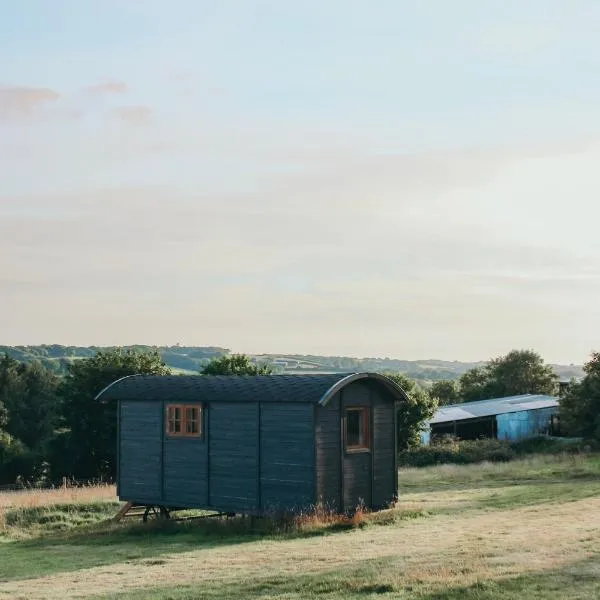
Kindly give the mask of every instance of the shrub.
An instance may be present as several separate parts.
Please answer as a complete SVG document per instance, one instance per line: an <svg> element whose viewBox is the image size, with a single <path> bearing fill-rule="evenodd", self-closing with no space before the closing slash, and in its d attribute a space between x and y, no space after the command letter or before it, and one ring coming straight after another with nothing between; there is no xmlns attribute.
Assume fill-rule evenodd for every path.
<svg viewBox="0 0 600 600"><path fill-rule="evenodd" d="M508 462L516 458L531 454L548 454L579 453L596 449L594 445L587 441L564 438L553 438L542 436L514 442L508 442L495 439L464 440L460 441L450 436L444 436L428 446L423 446L407 450L399 454L399 465L409 467L422 467L443 464L472 464L486 461L491 462Z"/></svg>

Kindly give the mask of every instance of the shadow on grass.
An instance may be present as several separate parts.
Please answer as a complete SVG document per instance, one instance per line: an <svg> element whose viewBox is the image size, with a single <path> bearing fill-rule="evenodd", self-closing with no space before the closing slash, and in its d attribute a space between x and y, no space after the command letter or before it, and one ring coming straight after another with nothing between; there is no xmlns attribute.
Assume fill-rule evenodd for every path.
<svg viewBox="0 0 600 600"><path fill-rule="evenodd" d="M63 532L44 535L33 539L12 541L0 545L0 581L38 577L54 573L135 561L203 549L248 543L267 538L284 540L328 535L367 526L391 525L400 521L424 516L423 511L413 509L384 511L358 519L333 519L329 522L312 521L300 522L294 520L254 519L246 517L214 518L185 522L168 521L143 524L118 524L108 521Z"/></svg>
<svg viewBox="0 0 600 600"><path fill-rule="evenodd" d="M289 600L320 598L331 600L363 600L367 598L386 598L422 600L536 600L558 599L563 600L596 600L600 595L600 585L597 562L592 560L573 564L557 570L538 571L530 574L493 580L482 580L471 585L442 588L439 584L404 580L402 564L395 559L385 558L364 561L353 568L348 568L314 574L271 576L262 577L253 581L223 582L206 581L201 584L143 589L100 596L94 596L95 600L216 600L222 598L243 598L247 600L265 600L273 598L285 598Z"/></svg>

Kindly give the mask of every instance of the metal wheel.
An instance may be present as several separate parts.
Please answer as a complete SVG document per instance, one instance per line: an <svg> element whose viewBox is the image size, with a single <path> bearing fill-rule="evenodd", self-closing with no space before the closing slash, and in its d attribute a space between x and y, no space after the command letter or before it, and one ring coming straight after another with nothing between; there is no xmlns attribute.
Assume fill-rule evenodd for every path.
<svg viewBox="0 0 600 600"><path fill-rule="evenodd" d="M143 522L145 523L149 521L166 520L170 518L170 514L167 508L163 506L146 506L143 516Z"/></svg>

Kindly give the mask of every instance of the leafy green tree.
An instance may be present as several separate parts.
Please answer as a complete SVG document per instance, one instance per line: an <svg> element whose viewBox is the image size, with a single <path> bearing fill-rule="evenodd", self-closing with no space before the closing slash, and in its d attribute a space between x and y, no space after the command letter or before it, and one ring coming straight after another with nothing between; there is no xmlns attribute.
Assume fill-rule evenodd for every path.
<svg viewBox="0 0 600 600"><path fill-rule="evenodd" d="M429 394L432 398L436 398L440 406L456 403L460 401L460 392L456 381L452 380L440 380L434 382L429 390Z"/></svg>
<svg viewBox="0 0 600 600"><path fill-rule="evenodd" d="M600 440L600 352L595 352L589 361L584 366L584 378L580 383L572 382L563 398L561 398L559 413L562 427L570 434Z"/></svg>
<svg viewBox="0 0 600 600"><path fill-rule="evenodd" d="M223 356L212 360L201 369L201 374L206 375L267 375L272 373L272 368L268 365L258 365L254 364L250 361L249 357L243 354L230 354L232 355Z"/></svg>
<svg viewBox="0 0 600 600"><path fill-rule="evenodd" d="M487 366L485 367L475 367L467 371L459 378L460 400L464 402L475 401L494 397L491 391L491 375Z"/></svg>
<svg viewBox="0 0 600 600"><path fill-rule="evenodd" d="M36 360L30 363L20 363L8 367L6 374L6 384L0 392L4 404L8 413L6 431L13 437L19 440L32 451L39 451L53 434L58 402L56 392L59 380L57 376Z"/></svg>
<svg viewBox="0 0 600 600"><path fill-rule="evenodd" d="M413 380L403 374L395 373L385 373L386 376L400 386L408 396L408 401L402 403L398 410L397 423L398 449L400 451L420 445L420 434L426 421L432 418L438 407L437 399L433 398Z"/></svg>
<svg viewBox="0 0 600 600"><path fill-rule="evenodd" d="M63 430L54 441L52 448L52 471L54 476L65 475L80 479L87 478L113 478L115 474L116 428L116 403L102 403L95 400L96 395L109 384L122 377L135 374L158 375L171 374L156 350L141 352L118 348L100 351L92 358L77 360L67 366L68 372L58 389L61 400L61 419L60 424Z"/></svg>
<svg viewBox="0 0 600 600"><path fill-rule="evenodd" d="M557 393L558 378L550 365L545 364L541 356L532 350L513 350L506 355L493 359L483 367L477 367L463 374L459 381L463 401L470 401L511 396L525 394L547 394L552 395Z"/></svg>

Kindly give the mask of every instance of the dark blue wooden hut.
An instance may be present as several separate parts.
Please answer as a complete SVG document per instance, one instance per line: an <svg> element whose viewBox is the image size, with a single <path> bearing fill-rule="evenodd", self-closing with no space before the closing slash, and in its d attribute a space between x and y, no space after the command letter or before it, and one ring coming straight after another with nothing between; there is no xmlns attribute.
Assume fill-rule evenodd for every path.
<svg viewBox="0 0 600 600"><path fill-rule="evenodd" d="M372 510L388 506L397 497L396 430L397 403L405 398L404 392L392 381L378 374L352 374L239 376L129 376L114 382L98 395L98 400L118 402L118 446L117 491L120 499L134 504L167 509L198 508L234 513L257 514L305 511L319 504L339 512L352 510L361 503Z"/></svg>

